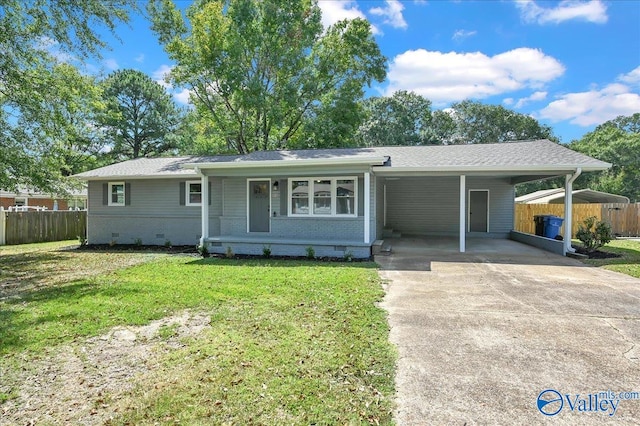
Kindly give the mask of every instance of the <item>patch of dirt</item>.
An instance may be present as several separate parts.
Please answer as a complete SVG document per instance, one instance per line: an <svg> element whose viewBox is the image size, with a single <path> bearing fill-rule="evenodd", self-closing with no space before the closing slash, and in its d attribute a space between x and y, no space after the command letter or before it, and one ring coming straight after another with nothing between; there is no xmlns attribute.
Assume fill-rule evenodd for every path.
<svg viewBox="0 0 640 426"><path fill-rule="evenodd" d="M83 342L62 346L29 363L28 367L22 371L10 373L11 381L17 389L17 397L0 405L0 425L27 424L72 424L95 425L102 424L117 416L123 408L118 402L124 395L158 367L158 357L170 351L184 347L184 338L199 338L210 326L210 315L185 311L180 314L165 318L140 327L115 327L104 335L87 339ZM0 392L10 393L6 383L0 385Z"/></svg>
<svg viewBox="0 0 640 426"><path fill-rule="evenodd" d="M601 259L618 258L622 257L622 255L614 253L597 250L593 252L589 253L584 247L575 247L576 252L586 255L591 259Z"/></svg>

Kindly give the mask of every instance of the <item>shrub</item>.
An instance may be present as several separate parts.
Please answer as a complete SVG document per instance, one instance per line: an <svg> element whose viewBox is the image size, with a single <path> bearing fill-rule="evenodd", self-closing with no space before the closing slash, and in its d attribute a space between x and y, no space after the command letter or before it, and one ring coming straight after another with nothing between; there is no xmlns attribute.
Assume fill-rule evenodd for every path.
<svg viewBox="0 0 640 426"><path fill-rule="evenodd" d="M605 222L597 220L597 217L593 216L584 220L583 224L579 224L579 229L576 236L583 244L587 253L591 253L610 242L613 237L610 225Z"/></svg>
<svg viewBox="0 0 640 426"><path fill-rule="evenodd" d="M202 245L197 245L196 248L199 254L203 257L207 257L209 254L208 249L206 244L200 244Z"/></svg>
<svg viewBox="0 0 640 426"><path fill-rule="evenodd" d="M141 238L136 238L134 241L134 245L138 247L142 246L143 243Z"/></svg>
<svg viewBox="0 0 640 426"><path fill-rule="evenodd" d="M264 245L262 250L263 252L263 256L266 258L270 258L272 254L272 253L271 249L269 245L265 246Z"/></svg>
<svg viewBox="0 0 640 426"><path fill-rule="evenodd" d="M306 253L306 257L309 259L315 259L315 251L312 246L309 246L305 249Z"/></svg>
<svg viewBox="0 0 640 426"><path fill-rule="evenodd" d="M226 250L225 257L229 259L235 258L234 257L235 255L231 247L229 245Z"/></svg>
<svg viewBox="0 0 640 426"><path fill-rule="evenodd" d="M81 247L83 247L87 245L87 240L84 236L80 235L78 235L78 240Z"/></svg>
<svg viewBox="0 0 640 426"><path fill-rule="evenodd" d="M346 251L343 256L344 261L349 262L350 262L354 259L354 255L353 252L349 251Z"/></svg>
<svg viewBox="0 0 640 426"><path fill-rule="evenodd" d="M170 240L166 240L164 244L165 247L168 248L172 247L172 244Z"/></svg>

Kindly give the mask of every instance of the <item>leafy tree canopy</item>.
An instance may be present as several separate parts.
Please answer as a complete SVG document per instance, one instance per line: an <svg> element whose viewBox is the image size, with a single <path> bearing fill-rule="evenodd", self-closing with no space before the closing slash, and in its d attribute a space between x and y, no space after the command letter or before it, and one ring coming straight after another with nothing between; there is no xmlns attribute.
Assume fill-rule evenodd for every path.
<svg viewBox="0 0 640 426"><path fill-rule="evenodd" d="M325 30L321 22L321 12L315 0L298 0L286 2L274 0L197 0L187 9L186 20L171 0L154 0L148 6L153 22L153 28L169 55L177 64L169 78L176 85L192 89L192 99L202 121L202 131L209 136L209 152L222 151L244 153L260 150L331 144L330 138L348 138L358 124L359 114L350 114L363 94L363 86L375 80L381 81L386 77L385 61L372 35L369 23L363 18L339 22ZM326 124L338 123L343 127L327 132L329 125L315 126L310 123L317 119ZM309 134L302 136L300 131L305 126ZM313 142L308 139L313 132Z"/></svg>
<svg viewBox="0 0 640 426"><path fill-rule="evenodd" d="M399 91L388 97L374 97L364 100L362 104L366 117L358 129L357 139L359 145L364 146L420 145L438 143L432 124L431 101L413 92Z"/></svg>
<svg viewBox="0 0 640 426"><path fill-rule="evenodd" d="M611 163L612 167L606 171L587 174L576 182L579 188L589 188L600 191L628 196L634 202L640 201L640 112L629 116L620 116L599 126L593 131L588 133L578 140L571 143L569 147L575 150L607 162Z"/></svg>
<svg viewBox="0 0 640 426"><path fill-rule="evenodd" d="M550 126L542 125L533 117L510 110L498 105L487 105L476 101L466 100L458 103L454 103L447 112L451 118L453 126L444 119L441 125L445 128L440 133L447 137L442 143L449 144L476 144L497 143L511 141L541 139L547 139L558 142L558 138L554 135Z"/></svg>
<svg viewBox="0 0 640 426"><path fill-rule="evenodd" d="M114 71L102 83L104 101L106 105L106 111L99 116L98 124L104 132L107 140L111 141L109 156L114 162L146 156L156 156L174 150L177 146L177 131L184 116L183 112L175 103L172 97L166 92L165 88L141 71L129 69Z"/></svg>
<svg viewBox="0 0 640 426"><path fill-rule="evenodd" d="M65 75L71 78L70 84L76 83L83 85L88 81L83 81L68 68L62 68L51 53L52 49L60 55L82 59L96 54L105 45L98 33L99 29L105 28L112 32L119 23L128 21L128 12L136 8L135 0L112 0L107 2L100 0L66 1L40 0L0 0L0 139L0 189L14 189L19 185L25 185L43 190L54 191L60 188L59 178L73 168L64 164L64 155L50 155L60 150L58 144L67 144L71 137L71 127L75 124L65 121L70 117L62 108L49 103L58 96L73 96L73 90L61 76ZM64 129L67 138L63 142L53 137ZM76 104L67 97L63 102ZM78 105L78 113L85 108Z"/></svg>

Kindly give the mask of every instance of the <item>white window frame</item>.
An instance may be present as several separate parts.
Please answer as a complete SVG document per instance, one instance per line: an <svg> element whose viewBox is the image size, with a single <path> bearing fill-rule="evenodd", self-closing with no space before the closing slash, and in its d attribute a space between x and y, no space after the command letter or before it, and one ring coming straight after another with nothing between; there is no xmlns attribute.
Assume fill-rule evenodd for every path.
<svg viewBox="0 0 640 426"><path fill-rule="evenodd" d="M125 182L109 182L108 185L108 206L125 206L126 204L126 187ZM113 190L112 191L113 186L118 186L116 185L121 185L123 189L123 198L122 203L117 202L113 202L112 198Z"/></svg>
<svg viewBox="0 0 640 426"><path fill-rule="evenodd" d="M358 180L357 176L337 176L335 177L296 177L288 179L287 210L288 216L293 217L335 218L349 218L358 216ZM339 214L336 212L337 204L337 180L354 180L354 212L351 214ZM331 214L315 214L313 210L314 202L314 186L316 180L327 180L331 181ZM309 214L294 214L292 211L292 187L293 181L307 181L309 190Z"/></svg>
<svg viewBox="0 0 640 426"><path fill-rule="evenodd" d="M199 180L195 180L193 181L186 181L185 184L185 205L188 206L201 206L202 204L201 202L195 203L191 203L190 200L190 187L192 184L196 184L200 185L203 183ZM202 201L203 190L202 185L201 188L201 199Z"/></svg>

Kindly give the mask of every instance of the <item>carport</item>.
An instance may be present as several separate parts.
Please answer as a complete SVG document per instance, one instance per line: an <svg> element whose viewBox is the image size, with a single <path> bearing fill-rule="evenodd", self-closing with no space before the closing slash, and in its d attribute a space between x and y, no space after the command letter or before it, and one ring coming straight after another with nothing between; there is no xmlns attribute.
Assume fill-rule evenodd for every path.
<svg viewBox="0 0 640 426"><path fill-rule="evenodd" d="M411 147L385 147L390 159L388 164L372 167L377 194L376 227L378 238L403 235L418 236L441 236L458 237L457 251L464 253L467 248L467 237L508 239L514 223L515 185L530 181L565 176L565 235L569 235L571 227L572 195L573 182L582 172L608 169L611 165L576 152L547 140L504 144L441 146L428 147L429 151L412 152ZM572 251L569 238L564 244L564 252Z"/></svg>

